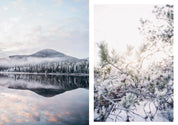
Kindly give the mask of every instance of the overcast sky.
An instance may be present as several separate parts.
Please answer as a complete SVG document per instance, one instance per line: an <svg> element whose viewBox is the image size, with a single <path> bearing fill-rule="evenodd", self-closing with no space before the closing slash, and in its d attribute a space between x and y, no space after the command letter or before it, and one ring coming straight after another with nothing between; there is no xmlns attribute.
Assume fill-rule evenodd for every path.
<svg viewBox="0 0 178 125"><path fill-rule="evenodd" d="M89 15L88 0L0 0L0 57L3 57L11 55L20 54L30 54L43 49L47 49L47 48L56 50L75 57L82 58L88 57L89 43L88 44L89 38L89 33L88 29L89 25Z"/></svg>
<svg viewBox="0 0 178 125"><path fill-rule="evenodd" d="M154 5L95 5L94 16L94 29L95 49L95 63L98 63L99 59L98 54L98 50L96 44L97 43L103 41L107 42L109 46L110 49L115 49L118 53L120 52L124 52L126 49L127 44L132 45L136 48L140 46L143 41L142 42L142 37L140 36L138 28L140 24L139 20L141 19L139 18L148 19L153 19L154 15L152 14L153 6Z"/></svg>

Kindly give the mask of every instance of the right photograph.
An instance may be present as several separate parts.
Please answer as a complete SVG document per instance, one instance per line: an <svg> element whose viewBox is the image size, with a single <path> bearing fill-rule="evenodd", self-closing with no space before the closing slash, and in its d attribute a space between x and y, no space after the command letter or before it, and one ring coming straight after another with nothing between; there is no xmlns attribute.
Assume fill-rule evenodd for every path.
<svg viewBox="0 0 178 125"><path fill-rule="evenodd" d="M95 51L94 60L94 120L96 122L174 122L174 57L173 53L174 35L174 6L169 4L165 5L140 5L142 4L134 5L98 5L100 4L94 6L94 47Z"/></svg>

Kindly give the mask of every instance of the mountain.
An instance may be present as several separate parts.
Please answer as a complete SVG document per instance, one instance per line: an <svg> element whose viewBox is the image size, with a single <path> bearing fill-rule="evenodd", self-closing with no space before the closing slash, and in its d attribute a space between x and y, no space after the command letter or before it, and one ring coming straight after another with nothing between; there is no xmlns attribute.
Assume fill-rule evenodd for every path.
<svg viewBox="0 0 178 125"><path fill-rule="evenodd" d="M29 57L43 58L47 58L62 57L66 57L73 58L75 57L68 56L62 53L52 49L46 49L42 50L30 55L17 55L9 56L9 58L14 59L25 59Z"/></svg>
<svg viewBox="0 0 178 125"><path fill-rule="evenodd" d="M39 51L29 56L34 57L49 57L47 58L54 57L62 57L66 56L66 55L60 52L56 51L52 49L46 49Z"/></svg>
<svg viewBox="0 0 178 125"><path fill-rule="evenodd" d="M9 56L9 58L4 59L0 59L0 71L13 72L21 72L40 73L88 73L89 69L89 62L87 58L85 59L80 59L70 56L64 54L55 50L49 49L46 49L39 51L30 55L17 55Z"/></svg>

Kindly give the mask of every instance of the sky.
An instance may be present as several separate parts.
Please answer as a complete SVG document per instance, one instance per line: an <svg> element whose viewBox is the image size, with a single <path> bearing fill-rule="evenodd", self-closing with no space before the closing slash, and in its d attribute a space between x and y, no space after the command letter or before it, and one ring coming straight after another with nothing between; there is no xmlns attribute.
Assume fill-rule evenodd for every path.
<svg viewBox="0 0 178 125"><path fill-rule="evenodd" d="M95 5L94 10L94 30L95 50L95 64L99 63L99 60L97 43L104 41L109 44L108 45L109 49L115 49L118 53L123 52L127 51L126 50L127 45L131 45L137 48L143 43L142 38L139 32L138 28L140 24L139 20L141 19L139 18L148 19L153 19L155 18L153 14L152 15L153 5L114 5L110 4L112 5Z"/></svg>
<svg viewBox="0 0 178 125"><path fill-rule="evenodd" d="M0 58L5 57L11 55L18 55L31 54L43 49L54 49L65 54L76 57L81 58L85 58L89 56L89 15L88 0L0 0Z"/></svg>

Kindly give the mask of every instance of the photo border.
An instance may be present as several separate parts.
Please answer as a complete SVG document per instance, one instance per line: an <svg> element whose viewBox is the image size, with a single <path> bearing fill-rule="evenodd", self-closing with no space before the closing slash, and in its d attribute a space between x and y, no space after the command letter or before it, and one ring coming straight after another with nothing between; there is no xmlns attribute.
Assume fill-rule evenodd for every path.
<svg viewBox="0 0 178 125"><path fill-rule="evenodd" d="M155 125L159 123L160 124L166 125L168 124L177 125L178 123L178 112L177 114L178 108L177 106L178 102L178 97L176 89L178 87L175 83L177 83L178 79L175 77L178 76L178 69L177 65L178 57L178 43L176 41L178 40L177 35L178 15L177 16L178 12L177 4L175 0L89 0L89 66L90 64L89 71L89 82L90 86L89 91L89 124L92 125L114 125L119 124L128 125L132 124L133 125L141 125L143 122L130 122L131 123L125 122L94 122L94 43L95 45L94 36L94 5L123 5L121 4L128 5L136 5L134 4L141 5L149 5L166 4L170 4L174 5L174 44L173 48L174 56L174 121L172 122L144 122L145 125L146 124L151 124Z"/></svg>

